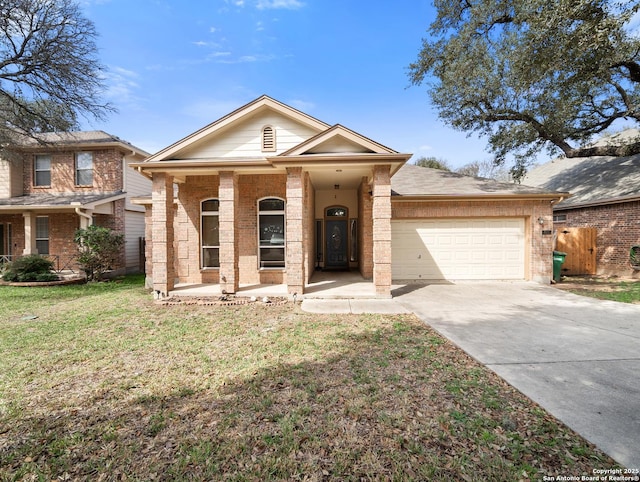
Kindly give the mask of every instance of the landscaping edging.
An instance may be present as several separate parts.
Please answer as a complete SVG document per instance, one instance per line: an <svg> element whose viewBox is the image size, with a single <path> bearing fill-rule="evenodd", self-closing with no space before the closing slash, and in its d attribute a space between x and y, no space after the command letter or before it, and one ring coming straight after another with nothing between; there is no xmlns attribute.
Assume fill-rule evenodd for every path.
<svg viewBox="0 0 640 482"><path fill-rule="evenodd" d="M86 283L86 278L82 277L74 277L55 281L37 282L39 281L23 282L9 282L0 280L0 286L30 287L45 287L66 285L77 284L81 284Z"/></svg>

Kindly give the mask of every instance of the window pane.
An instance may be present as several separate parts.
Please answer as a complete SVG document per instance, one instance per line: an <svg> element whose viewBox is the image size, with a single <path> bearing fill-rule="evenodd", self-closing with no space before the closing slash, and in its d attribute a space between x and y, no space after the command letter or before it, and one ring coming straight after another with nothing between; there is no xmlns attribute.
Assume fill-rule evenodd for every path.
<svg viewBox="0 0 640 482"><path fill-rule="evenodd" d="M284 211L285 204L283 200L271 198L272 199L264 199L259 202L259 211Z"/></svg>
<svg viewBox="0 0 640 482"><path fill-rule="evenodd" d="M77 174L76 184L80 186L85 186L92 185L92 171L90 170L79 170L78 169Z"/></svg>
<svg viewBox="0 0 640 482"><path fill-rule="evenodd" d="M259 218L260 240L260 245L284 245L284 215L260 215Z"/></svg>
<svg viewBox="0 0 640 482"><path fill-rule="evenodd" d="M202 216L202 246L219 246L219 220L218 216Z"/></svg>
<svg viewBox="0 0 640 482"><path fill-rule="evenodd" d="M92 169L92 159L93 157L91 152L81 152L76 154L76 168L79 170L88 169Z"/></svg>
<svg viewBox="0 0 640 482"><path fill-rule="evenodd" d="M261 267L276 267L281 268L285 266L285 252L284 248L260 248L260 259Z"/></svg>
<svg viewBox="0 0 640 482"><path fill-rule="evenodd" d="M219 201L217 200L207 200L202 202L202 211L205 212L215 212L219 211Z"/></svg>
<svg viewBox="0 0 640 482"><path fill-rule="evenodd" d="M49 238L49 217L36 217L36 238L38 239Z"/></svg>
<svg viewBox="0 0 640 482"><path fill-rule="evenodd" d="M47 155L37 155L35 161L35 167L37 171L40 170L50 170L51 164L51 157Z"/></svg>
<svg viewBox="0 0 640 482"><path fill-rule="evenodd" d="M36 248L39 254L49 254L49 240L36 240Z"/></svg>
<svg viewBox="0 0 640 482"><path fill-rule="evenodd" d="M36 171L35 176L35 185L38 186L50 186L51 172L49 171Z"/></svg>
<svg viewBox="0 0 640 482"><path fill-rule="evenodd" d="M203 248L202 253L203 251L203 267L219 267L219 248Z"/></svg>

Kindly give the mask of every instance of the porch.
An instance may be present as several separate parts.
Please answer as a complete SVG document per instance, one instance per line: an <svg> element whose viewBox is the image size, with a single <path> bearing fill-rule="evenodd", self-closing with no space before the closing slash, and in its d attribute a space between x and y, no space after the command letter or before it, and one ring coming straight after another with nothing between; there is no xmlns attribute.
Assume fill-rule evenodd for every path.
<svg viewBox="0 0 640 482"><path fill-rule="evenodd" d="M365 279L358 271L315 271L310 282L306 283L303 295L299 295L297 299L364 299L381 298L377 295L373 281ZM236 296L245 297L289 297L287 285L283 284L240 284L239 290L236 292ZM220 284L191 284L183 283L178 285L169 293L169 297L200 297L219 296L223 294Z"/></svg>

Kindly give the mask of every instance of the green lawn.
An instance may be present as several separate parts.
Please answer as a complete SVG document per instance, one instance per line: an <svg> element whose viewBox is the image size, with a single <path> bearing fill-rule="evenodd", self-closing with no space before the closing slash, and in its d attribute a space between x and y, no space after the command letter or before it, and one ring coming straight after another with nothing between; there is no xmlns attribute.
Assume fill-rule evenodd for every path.
<svg viewBox="0 0 640 482"><path fill-rule="evenodd" d="M539 480L544 475L590 475L593 468L615 468L615 463L411 315L319 315L302 312L298 305L249 303L235 306L163 306L153 302L138 276L111 283L47 288L0 288L0 480L490 480Z"/></svg>
<svg viewBox="0 0 640 482"><path fill-rule="evenodd" d="M640 281L624 281L609 279L602 279L598 278L590 279L581 282L579 278L565 277L562 282L571 286L567 288L563 288L561 283L558 287L562 289L566 289L576 294L607 300L636 304L640 303Z"/></svg>

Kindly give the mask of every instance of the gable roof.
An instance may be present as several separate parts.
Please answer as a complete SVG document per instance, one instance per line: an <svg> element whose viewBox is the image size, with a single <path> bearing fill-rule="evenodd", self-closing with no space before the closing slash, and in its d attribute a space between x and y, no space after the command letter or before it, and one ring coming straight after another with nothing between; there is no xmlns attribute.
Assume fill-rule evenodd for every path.
<svg viewBox="0 0 640 482"><path fill-rule="evenodd" d="M148 158L145 162L161 161L166 159L170 159L178 152L212 135L241 120L257 113L263 110L269 109L276 112L293 119L307 126L318 133L331 127L329 125L311 116L278 101L268 96L264 95L256 99L176 142L165 148Z"/></svg>
<svg viewBox="0 0 640 482"><path fill-rule="evenodd" d="M130 152L135 156L141 158L146 158L149 153L118 137L107 133L101 130L93 131L50 132L37 134L32 137L24 137L20 142L19 149L31 150L72 148L76 149L102 147L115 147L126 152Z"/></svg>
<svg viewBox="0 0 640 482"><path fill-rule="evenodd" d="M318 153L326 154L332 150L331 144L339 148L334 152L341 152L370 153L397 154L397 151L393 150L339 124L336 124L330 128L305 141L283 153L279 156L308 155Z"/></svg>
<svg viewBox="0 0 640 482"><path fill-rule="evenodd" d="M536 167L525 176L522 182L547 189L567 191L571 192L571 197L558 204L554 209L565 209L631 201L640 199L640 155L624 157L609 157L605 156L574 158L558 158Z"/></svg>
<svg viewBox="0 0 640 482"><path fill-rule="evenodd" d="M557 198L568 195L567 193L553 192L547 189L538 188L519 184L499 182L491 179L467 176L453 172L418 166L411 164L405 164L394 175L391 179L392 200L424 198L439 199L475 198L483 199L494 198L511 198L515 197L528 198Z"/></svg>

